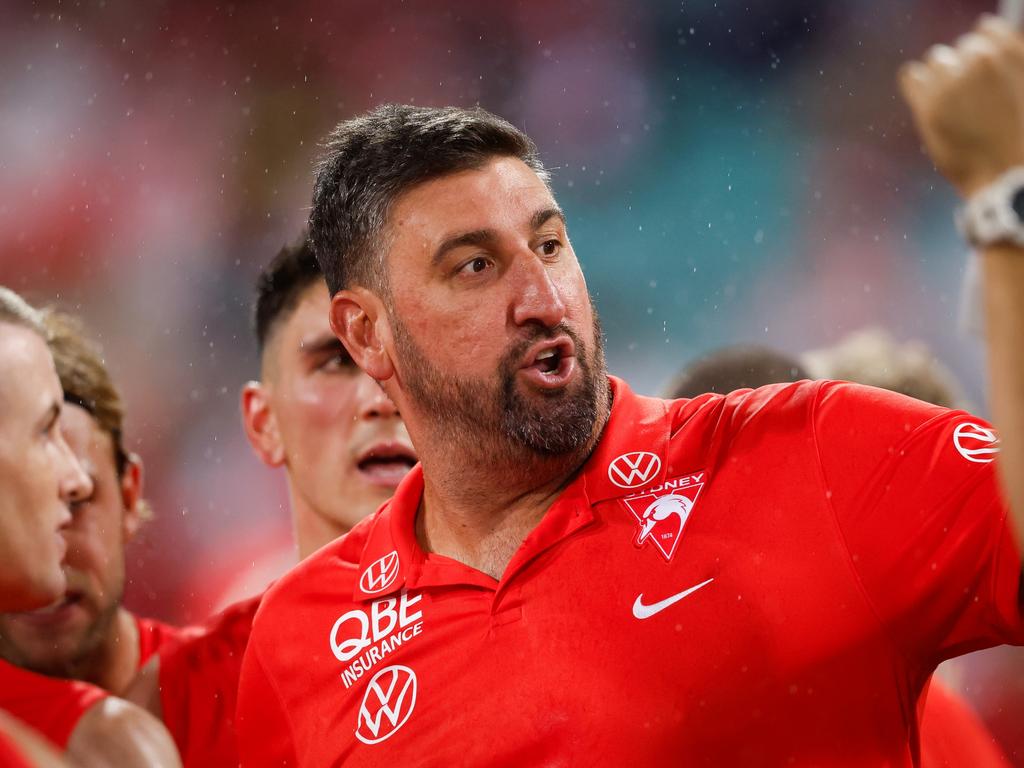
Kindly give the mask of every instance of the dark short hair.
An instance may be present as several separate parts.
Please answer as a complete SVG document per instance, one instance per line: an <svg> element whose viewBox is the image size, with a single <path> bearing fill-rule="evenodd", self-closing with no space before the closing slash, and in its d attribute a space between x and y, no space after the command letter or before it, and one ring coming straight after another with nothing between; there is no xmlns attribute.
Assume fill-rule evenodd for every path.
<svg viewBox="0 0 1024 768"><path fill-rule="evenodd" d="M257 279L254 324L258 350L261 356L271 334L278 325L288 319L306 288L323 279L317 260L313 254L307 234L303 233L294 243L283 247L265 269L261 271Z"/></svg>
<svg viewBox="0 0 1024 768"><path fill-rule="evenodd" d="M481 108L430 108L386 104L354 119L339 124L327 137L316 173L309 227L314 249L332 295L343 288L356 284L378 289L386 286L380 238L391 208L397 198L417 184L460 171L479 168L492 157L517 157L544 179L548 177L532 140L513 125Z"/></svg>
<svg viewBox="0 0 1024 768"><path fill-rule="evenodd" d="M783 353L767 348L758 346L738 345L717 350L684 367L669 386L667 394L669 398L690 398L709 392L724 394L743 388L755 388L769 384L796 381L811 378L799 361Z"/></svg>

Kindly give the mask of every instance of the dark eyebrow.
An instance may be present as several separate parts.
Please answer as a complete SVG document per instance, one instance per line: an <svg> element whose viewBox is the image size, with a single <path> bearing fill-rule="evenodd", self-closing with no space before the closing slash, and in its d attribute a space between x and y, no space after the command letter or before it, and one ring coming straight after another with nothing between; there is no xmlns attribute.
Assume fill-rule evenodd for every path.
<svg viewBox="0 0 1024 768"><path fill-rule="evenodd" d="M468 232L452 236L445 239L433 254L432 263L435 266L440 263L446 254L452 250L464 246L479 246L494 242L497 238L493 230L483 229Z"/></svg>
<svg viewBox="0 0 1024 768"><path fill-rule="evenodd" d="M558 218L564 226L566 221L563 211L557 207L553 207L541 210L534 214L531 220L531 229L536 230L553 218Z"/></svg>
<svg viewBox="0 0 1024 768"><path fill-rule="evenodd" d="M454 249L465 246L482 246L494 242L497 238L496 232L489 229L480 229L452 236L445 239L432 256L432 265L438 265L446 254ZM550 207L537 212L531 217L530 224L531 230L536 230L552 218L557 217L565 225L565 214L557 207Z"/></svg>

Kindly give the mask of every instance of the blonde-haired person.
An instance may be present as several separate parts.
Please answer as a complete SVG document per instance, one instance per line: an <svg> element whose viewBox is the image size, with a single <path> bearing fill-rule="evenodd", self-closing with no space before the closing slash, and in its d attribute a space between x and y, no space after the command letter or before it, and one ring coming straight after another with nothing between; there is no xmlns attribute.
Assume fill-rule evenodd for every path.
<svg viewBox="0 0 1024 768"><path fill-rule="evenodd" d="M136 616L122 605L126 577L125 547L150 513L143 497L143 466L140 457L124 447L124 402L104 363L101 349L86 336L83 326L75 317L49 310L42 315L63 392L64 405L61 421L63 435L91 480L92 491L74 504L72 519L64 534L68 544L65 571L69 584L59 602L38 613L0 613L0 659L43 674L88 682L120 696L139 670L160 647L181 637L183 631L157 621Z"/></svg>
<svg viewBox="0 0 1024 768"><path fill-rule="evenodd" d="M67 545L65 535L72 521L71 508L88 498L94 491L92 482L68 446L60 425L65 400L48 344L49 334L41 315L15 293L0 286L0 369L6 374L0 378L0 611L26 611L57 603L68 587L62 566ZM0 709L37 731L79 766L160 767L174 768L181 765L173 743L163 726L145 711L85 683L49 678L0 660ZM27 738L16 723L2 727L15 736L8 743L25 763L32 758L31 734Z"/></svg>

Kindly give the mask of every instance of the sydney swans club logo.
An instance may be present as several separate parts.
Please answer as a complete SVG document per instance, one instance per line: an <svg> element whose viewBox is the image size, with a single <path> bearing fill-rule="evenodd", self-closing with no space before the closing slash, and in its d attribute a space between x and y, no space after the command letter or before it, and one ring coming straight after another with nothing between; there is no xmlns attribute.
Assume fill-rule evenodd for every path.
<svg viewBox="0 0 1024 768"><path fill-rule="evenodd" d="M611 482L620 488L631 489L641 487L655 478L661 468L661 459L656 454L648 452L631 452L619 456L610 463L608 469L608 476Z"/></svg>
<svg viewBox="0 0 1024 768"><path fill-rule="evenodd" d="M415 705L418 685L415 672L407 666L395 665L384 668L374 675L368 684L358 714L357 726L355 732L356 737L365 744L372 745L386 740L402 727L411 715Z"/></svg>
<svg viewBox="0 0 1024 768"><path fill-rule="evenodd" d="M673 479L655 487L621 500L640 525L634 543L636 547L642 548L648 543L654 546L667 562L671 560L677 549L683 529L691 514L705 481L706 473L702 471Z"/></svg>
<svg viewBox="0 0 1024 768"><path fill-rule="evenodd" d="M422 599L420 594L410 596L404 588L397 598L386 598L375 601L367 609L354 609L340 616L333 625L330 636L330 646L336 658L347 665L342 672L342 681L346 688L350 688L364 675L399 647L422 633L422 610L415 608Z"/></svg>
<svg viewBox="0 0 1024 768"><path fill-rule="evenodd" d="M1000 450L998 437L994 430L974 423L966 422L958 425L954 431L954 444L959 454L969 461L977 463L991 463Z"/></svg>
<svg viewBox="0 0 1024 768"><path fill-rule="evenodd" d="M393 551L370 564L360 577L360 588L364 594L375 594L386 590L394 583L399 571L399 557L397 551Z"/></svg>

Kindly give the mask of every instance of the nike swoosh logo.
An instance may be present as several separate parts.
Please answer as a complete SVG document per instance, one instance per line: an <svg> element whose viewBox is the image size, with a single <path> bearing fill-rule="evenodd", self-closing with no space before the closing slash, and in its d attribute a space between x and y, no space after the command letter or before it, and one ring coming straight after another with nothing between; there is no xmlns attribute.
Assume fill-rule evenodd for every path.
<svg viewBox="0 0 1024 768"><path fill-rule="evenodd" d="M643 594L638 595L633 605L632 609L634 617L641 620L649 618L680 601L689 595L710 583L715 579L710 578L690 588L653 604L646 605L642 602Z"/></svg>

